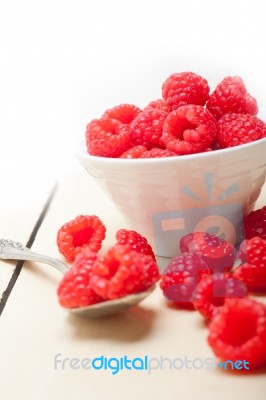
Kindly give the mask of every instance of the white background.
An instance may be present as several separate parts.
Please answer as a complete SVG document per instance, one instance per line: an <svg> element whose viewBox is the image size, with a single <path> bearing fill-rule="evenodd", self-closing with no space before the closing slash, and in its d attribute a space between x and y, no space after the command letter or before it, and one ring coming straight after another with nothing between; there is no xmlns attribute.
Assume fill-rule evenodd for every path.
<svg viewBox="0 0 266 400"><path fill-rule="evenodd" d="M0 204L11 197L18 187L35 191L51 179L79 167L73 156L73 142L83 134L86 124L90 119L100 116L105 109L123 102L134 103L141 107L151 100L161 96L161 84L171 73L191 70L199 73L210 79L211 84L226 75L242 75L249 90L263 107L266 79L265 16L263 0L244 1L192 0L175 1L105 0L0 0L0 129L1 141L0 150L1 194Z"/></svg>

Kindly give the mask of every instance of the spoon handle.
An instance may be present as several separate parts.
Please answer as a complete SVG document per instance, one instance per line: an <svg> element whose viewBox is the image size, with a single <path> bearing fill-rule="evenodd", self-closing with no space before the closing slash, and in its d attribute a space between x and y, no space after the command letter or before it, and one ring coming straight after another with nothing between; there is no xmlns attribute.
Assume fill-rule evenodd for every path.
<svg viewBox="0 0 266 400"><path fill-rule="evenodd" d="M46 263L55 267L59 271L64 275L70 268L63 262L57 259L44 255L39 254L32 251L18 242L13 241L8 239L0 239L0 259L9 259L22 260L37 261L42 263Z"/></svg>

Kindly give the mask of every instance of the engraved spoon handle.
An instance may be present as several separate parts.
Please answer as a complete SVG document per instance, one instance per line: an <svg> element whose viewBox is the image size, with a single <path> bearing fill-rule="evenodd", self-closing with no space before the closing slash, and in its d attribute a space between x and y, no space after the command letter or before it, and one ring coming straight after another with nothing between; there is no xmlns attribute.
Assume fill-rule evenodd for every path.
<svg viewBox="0 0 266 400"><path fill-rule="evenodd" d="M21 243L6 239L0 239L0 259L9 259L22 260L37 261L42 263L46 263L54 267L64 275L70 268L63 262L57 259L44 255L36 253L32 251L26 247L24 247Z"/></svg>

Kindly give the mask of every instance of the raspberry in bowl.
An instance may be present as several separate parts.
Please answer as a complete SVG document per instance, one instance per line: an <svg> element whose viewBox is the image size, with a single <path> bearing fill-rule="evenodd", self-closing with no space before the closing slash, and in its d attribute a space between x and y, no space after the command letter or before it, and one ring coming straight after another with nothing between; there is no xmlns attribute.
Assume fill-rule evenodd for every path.
<svg viewBox="0 0 266 400"><path fill-rule="evenodd" d="M111 108L100 117L88 123L86 131L78 145L76 156L81 164L96 180L125 218L128 229L136 230L148 239L158 256L173 257L179 253L179 242L182 237L192 232L206 231L212 234L219 235L233 244L238 243L243 237L243 218L252 211L265 182L266 126L262 117L257 115L258 109L256 100L248 92L242 79L238 77L226 77L211 93L207 80L192 72L172 74L162 85L162 98L152 101L141 110L137 105L124 104Z"/></svg>

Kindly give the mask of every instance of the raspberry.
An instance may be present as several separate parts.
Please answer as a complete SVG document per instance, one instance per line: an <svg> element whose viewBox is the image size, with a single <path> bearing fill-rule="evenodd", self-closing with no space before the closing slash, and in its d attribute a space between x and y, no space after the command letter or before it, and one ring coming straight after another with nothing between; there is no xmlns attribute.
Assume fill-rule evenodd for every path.
<svg viewBox="0 0 266 400"><path fill-rule="evenodd" d="M213 92L210 96L207 103L207 107L212 114L218 119L222 117L222 115L229 113L251 114L256 115L258 111L257 102L247 91L243 81L240 77L236 76L228 76L221 81Z"/></svg>
<svg viewBox="0 0 266 400"><path fill-rule="evenodd" d="M74 262L72 266L60 282L57 290L58 300L62 307L69 308L84 307L93 304L97 303L102 301L103 299L96 294L90 286L89 282L91 275L92 266L96 260L97 254L88 250L84 250L77 255Z"/></svg>
<svg viewBox="0 0 266 400"><path fill-rule="evenodd" d="M104 118L92 120L87 126L86 131L86 144L88 153L92 155L106 157L118 157L129 148L130 142L130 137L129 126L124 124L119 121L115 119Z"/></svg>
<svg viewBox="0 0 266 400"><path fill-rule="evenodd" d="M162 87L162 91L163 97L166 101L168 106L173 110L174 110L181 106L189 104L205 105L205 104L209 97L209 86L207 81L202 77L192 72L183 72L181 73L175 73L169 76L167 80L163 83Z"/></svg>
<svg viewBox="0 0 266 400"><path fill-rule="evenodd" d="M187 235L183 237L180 241L180 248L181 252L195 252L199 253L208 266L212 271L220 272L224 272L228 271L233 267L235 259L235 251L234 246L229 243L225 240L218 237L210 234L206 232L195 232Z"/></svg>
<svg viewBox="0 0 266 400"><path fill-rule="evenodd" d="M254 211L247 215L244 219L244 223L245 235L246 239L249 239L255 236L258 236L266 240L266 204L264 207L258 210Z"/></svg>
<svg viewBox="0 0 266 400"><path fill-rule="evenodd" d="M218 126L217 140L221 148L224 148L236 146L258 140L266 136L266 124L255 116L247 114L233 114L226 114L218 121L217 128Z"/></svg>
<svg viewBox="0 0 266 400"><path fill-rule="evenodd" d="M210 112L199 105L189 105L185 106L182 106L168 114L163 127L163 134L162 139L164 144L167 149L181 155L195 153L203 151L210 147L215 142L217 129L215 118L210 113Z"/></svg>
<svg viewBox="0 0 266 400"><path fill-rule="evenodd" d="M148 150L142 153L140 157L141 158L159 158L173 156L177 156L175 155L177 154L172 151L166 149L154 148L150 149L152 150Z"/></svg>
<svg viewBox="0 0 266 400"><path fill-rule="evenodd" d="M234 362L238 360L246 361L249 363L248 368L253 369L265 365L266 361L266 307L261 303L247 298L240 299L234 298L226 300L224 305L219 312L211 321L209 325L209 329L208 342L216 355L223 361L230 360Z"/></svg>
<svg viewBox="0 0 266 400"><path fill-rule="evenodd" d="M266 241L259 237L253 237L252 239L243 241L240 246L238 256L241 260L244 263L235 269L235 276L246 284L249 290L254 291L266 291Z"/></svg>
<svg viewBox="0 0 266 400"><path fill-rule="evenodd" d="M243 282L244 282L248 289L249 290L255 292L265 292L266 290L266 267L258 267L255 265L245 263L236 268L234 275L235 277Z"/></svg>
<svg viewBox="0 0 266 400"><path fill-rule="evenodd" d="M126 245L118 245L109 249L106 254L98 258L92 268L93 275L90 280L90 284L93 290L101 297L105 299L113 299L122 297L129 294L146 290L154 285L159 280L159 273L157 265L151 256L139 253L131 249L131 247Z"/></svg>
<svg viewBox="0 0 266 400"><path fill-rule="evenodd" d="M158 99L153 101L152 101L143 109L145 110L149 108L152 108L159 109L167 113L167 114L171 112L172 111L170 107L168 106L166 101L163 99Z"/></svg>
<svg viewBox="0 0 266 400"><path fill-rule="evenodd" d="M243 262L248 262L249 264L258 265L256 266L266 267L266 241L259 237L254 237L251 239L243 240L240 246L238 254L238 258Z"/></svg>
<svg viewBox="0 0 266 400"><path fill-rule="evenodd" d="M147 150L145 146L139 145L137 146L135 146L124 152L120 157L121 158L131 159L140 158L141 155Z"/></svg>
<svg viewBox="0 0 266 400"><path fill-rule="evenodd" d="M150 245L145 237L133 230L119 229L116 234L116 238L117 242L116 245L127 245L131 247L131 249L137 252L147 255L151 255L154 260L155 260L155 256L151 246Z"/></svg>
<svg viewBox="0 0 266 400"><path fill-rule="evenodd" d="M59 230L57 236L57 244L59 251L69 262L73 261L75 257L82 249L86 248L94 252L98 252L100 250L103 239L104 241L106 229L102 222L98 217L94 215L90 216L84 215L80 215L74 219L64 224Z"/></svg>
<svg viewBox="0 0 266 400"><path fill-rule="evenodd" d="M195 297L193 304L196 310L197 310L207 319L211 319L221 308L224 304L226 298L230 298L235 297L239 298L247 296L247 289L245 285L239 280L234 278L231 274L227 273L217 273L206 277L201 280L198 285Z"/></svg>
<svg viewBox="0 0 266 400"><path fill-rule="evenodd" d="M198 254L194 253L183 253L182 255L174 257L170 262L164 271L161 277L160 286L164 295L169 301L173 301L177 305L184 308L194 308L192 303L195 290L198 283L202 278L209 275L210 271L206 264Z"/></svg>
<svg viewBox="0 0 266 400"><path fill-rule="evenodd" d="M103 116L104 117L111 119L115 119L123 123L124 124L128 124L132 122L135 118L141 111L139 108L134 105L130 104L121 104L119 105L114 107L110 109L106 110Z"/></svg>
<svg viewBox="0 0 266 400"><path fill-rule="evenodd" d="M147 108L147 109L138 114L138 115L130 125L131 131L131 140L133 144L138 145L144 145L147 149L151 149L153 147L160 147L164 148L164 146L161 138L163 125L167 114L163 111L159 109L153 108Z"/></svg>

